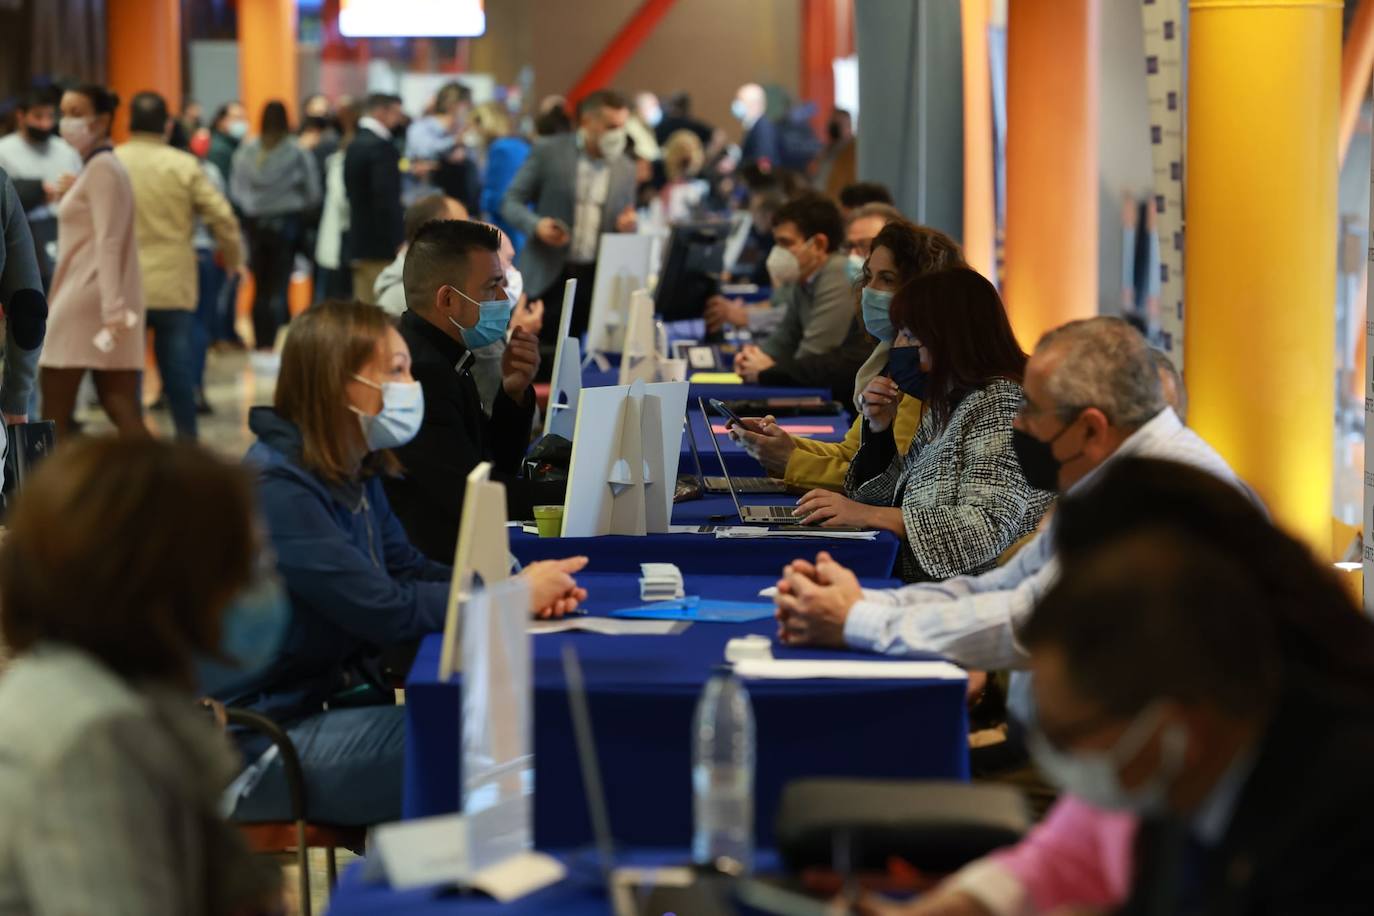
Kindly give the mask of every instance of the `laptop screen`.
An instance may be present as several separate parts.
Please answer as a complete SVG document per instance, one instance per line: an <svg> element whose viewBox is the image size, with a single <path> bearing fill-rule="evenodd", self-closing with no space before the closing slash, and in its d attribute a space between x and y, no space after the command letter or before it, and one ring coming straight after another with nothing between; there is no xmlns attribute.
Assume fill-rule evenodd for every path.
<svg viewBox="0 0 1374 916"><path fill-rule="evenodd" d="M707 431L707 435L710 440L718 460L726 485L736 509L737 515L742 522L744 517L733 483L711 424L704 398L698 397L698 405Z"/></svg>

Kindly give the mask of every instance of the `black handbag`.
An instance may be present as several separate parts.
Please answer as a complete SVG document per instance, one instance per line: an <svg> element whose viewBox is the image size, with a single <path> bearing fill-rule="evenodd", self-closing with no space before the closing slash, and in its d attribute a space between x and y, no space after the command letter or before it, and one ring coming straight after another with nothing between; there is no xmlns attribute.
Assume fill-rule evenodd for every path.
<svg viewBox="0 0 1374 916"><path fill-rule="evenodd" d="M3 493L7 501L21 489L26 479L40 463L50 455L55 447L55 424L51 421L39 421L6 426L7 449L4 460L4 474Z"/></svg>

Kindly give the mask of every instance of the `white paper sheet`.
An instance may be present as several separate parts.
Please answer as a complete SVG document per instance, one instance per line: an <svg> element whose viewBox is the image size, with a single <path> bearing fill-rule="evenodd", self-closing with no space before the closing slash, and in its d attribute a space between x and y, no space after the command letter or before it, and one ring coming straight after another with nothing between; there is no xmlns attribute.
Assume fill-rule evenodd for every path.
<svg viewBox="0 0 1374 916"><path fill-rule="evenodd" d="M665 620L630 620L588 616L573 616L558 620L536 621L530 622L528 630L531 635L541 635L574 631L590 632L610 636L630 635L635 636L665 636L678 635L690 626L690 622Z"/></svg>
<svg viewBox="0 0 1374 916"><path fill-rule="evenodd" d="M914 679L965 680L967 676L964 670L948 662L932 661L904 661L858 660L749 659L734 663L735 674L747 679L809 679L822 678L845 679Z"/></svg>

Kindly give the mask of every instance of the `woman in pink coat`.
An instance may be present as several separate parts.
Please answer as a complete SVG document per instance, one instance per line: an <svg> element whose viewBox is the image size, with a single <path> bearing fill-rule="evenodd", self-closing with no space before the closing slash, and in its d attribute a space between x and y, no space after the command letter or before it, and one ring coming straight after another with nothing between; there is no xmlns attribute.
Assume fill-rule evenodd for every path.
<svg viewBox="0 0 1374 916"><path fill-rule="evenodd" d="M119 97L100 86L88 85L66 91L61 99L61 136L82 155L84 166L59 207L59 257L51 291L47 335L40 363L44 415L55 422L59 439L67 433L83 375L91 370L101 405L121 435L148 435L143 423L140 386L145 342L143 295L134 226L134 199L129 177L112 152L109 135Z"/></svg>

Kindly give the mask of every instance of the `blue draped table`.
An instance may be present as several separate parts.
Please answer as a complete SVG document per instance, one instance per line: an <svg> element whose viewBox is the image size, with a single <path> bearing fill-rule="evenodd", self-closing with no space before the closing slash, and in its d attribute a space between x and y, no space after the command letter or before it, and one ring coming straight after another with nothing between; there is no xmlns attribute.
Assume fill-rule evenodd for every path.
<svg viewBox="0 0 1374 916"><path fill-rule="evenodd" d="M812 558L819 550L827 551L862 578L884 578L893 574L900 542L894 534L881 530L874 540L800 537L746 540L717 538L710 534L684 533L652 534L641 537L607 536L584 538L542 538L511 527L509 534L510 549L521 563L579 555L590 557L589 572L634 572L637 576L641 562L673 562L686 573L776 576L787 563L799 557ZM672 522L677 525L739 525L733 504L727 494L678 503L674 507ZM741 503L752 505L795 503L797 497L787 494L742 496Z"/></svg>
<svg viewBox="0 0 1374 916"><path fill-rule="evenodd" d="M542 848L575 848L591 842L592 837L569 712L560 651L568 641L576 647L585 673L593 728L616 840L634 846L686 846L691 834L691 719L702 687L714 666L721 664L728 639L752 633L774 635L776 623L769 619L747 624L695 623L680 636L640 637L570 633L533 636L535 788L535 843ZM749 681L757 728L756 835L761 846L770 845L781 789L796 778L818 776L888 779L963 779L969 777L963 680L831 680ZM441 638L437 633L424 641L407 680L404 812L407 818L452 812L459 808L461 689L457 679L441 684L436 677ZM640 604L637 575L583 575L592 614ZM776 578L686 575L687 594L720 599L767 601L756 594ZM790 649L774 645L777 657L855 657L849 652ZM869 581L870 586L890 586L891 580Z"/></svg>

